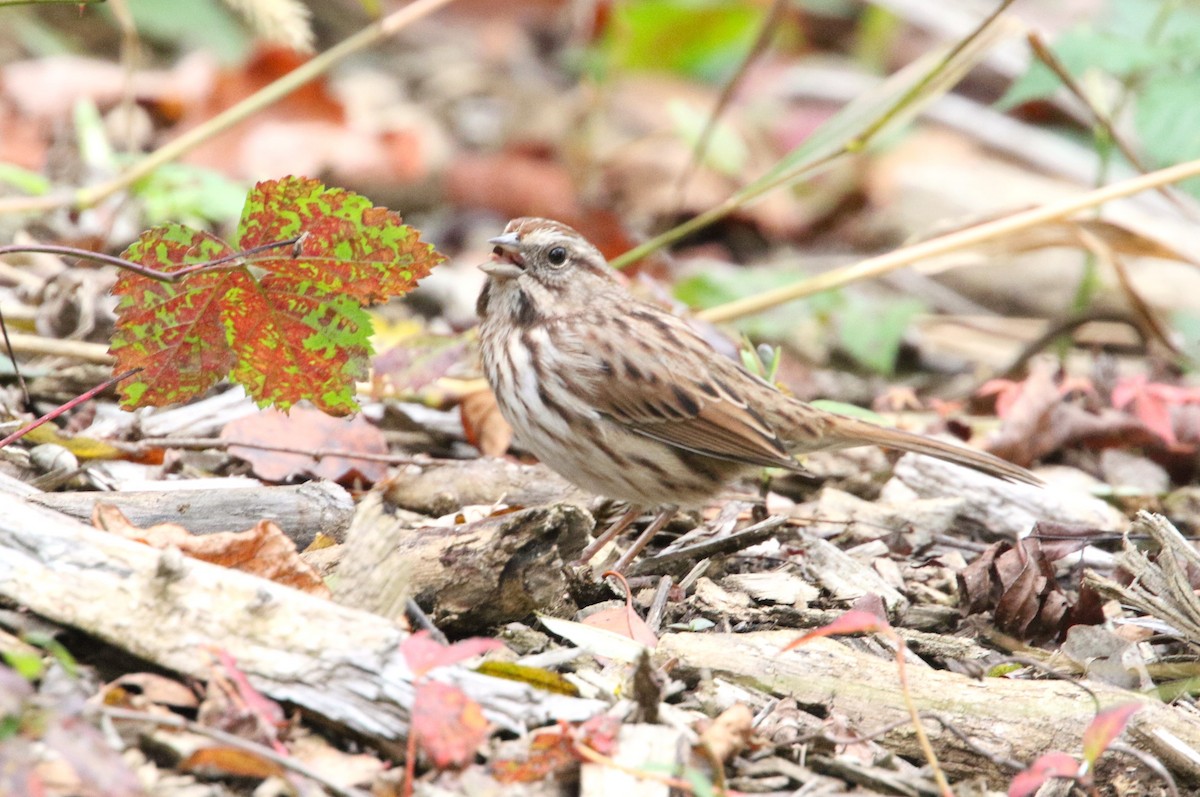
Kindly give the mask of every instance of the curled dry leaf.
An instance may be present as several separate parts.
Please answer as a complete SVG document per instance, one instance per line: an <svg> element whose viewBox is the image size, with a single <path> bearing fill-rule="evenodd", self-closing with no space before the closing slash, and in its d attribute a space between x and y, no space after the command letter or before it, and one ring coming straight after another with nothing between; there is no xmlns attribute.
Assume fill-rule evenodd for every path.
<svg viewBox="0 0 1200 797"><path fill-rule="evenodd" d="M97 502L91 519L95 527L157 548L176 547L188 556L226 567L251 573L312 594L329 597L330 593L317 572L300 557L293 543L274 522L263 520L243 532L222 532L196 536L180 525L167 523L159 524L143 529L132 524L116 506Z"/></svg>
<svg viewBox="0 0 1200 797"><path fill-rule="evenodd" d="M1082 590L1078 600L1072 600L1056 582L1053 561L1083 546L1084 540L1073 541L1069 546L1044 546L1035 538L1020 540L1019 547L1006 542L995 543L958 574L960 605L970 614L993 610L996 627L1021 639L1046 640L1062 635L1072 624L1101 622L1095 611L1098 606L1089 590Z"/></svg>

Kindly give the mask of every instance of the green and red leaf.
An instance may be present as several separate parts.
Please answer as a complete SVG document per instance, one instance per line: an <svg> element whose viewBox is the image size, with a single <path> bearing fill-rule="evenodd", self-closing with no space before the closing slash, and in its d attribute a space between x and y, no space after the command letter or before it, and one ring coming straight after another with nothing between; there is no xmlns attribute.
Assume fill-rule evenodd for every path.
<svg viewBox="0 0 1200 797"><path fill-rule="evenodd" d="M173 224L148 231L124 253L125 259L166 273L228 257L228 264L191 274L175 284L124 271L113 291L119 296L117 328L110 348L120 372L139 366L146 370L121 389L125 408L174 403L196 397L227 375L243 385L260 405L272 404L285 409L304 398L329 414L344 415L355 411L354 386L367 376L371 353L371 320L361 306L405 294L443 258L394 212L372 206L367 198L305 178L291 177L257 184L247 197L235 247L205 232Z"/></svg>
<svg viewBox="0 0 1200 797"><path fill-rule="evenodd" d="M235 359L226 342L226 330L222 318L224 296L236 285L249 283L245 276L235 272L214 272L199 274L178 283L161 282L124 270L112 290L118 298L116 327L109 348L116 361L114 374L139 367L145 370L121 386L123 404L127 407L168 404L188 400L210 388L229 371ZM175 224L150 229L124 252L122 258L169 273L233 253L227 243L209 234Z"/></svg>
<svg viewBox="0 0 1200 797"><path fill-rule="evenodd" d="M306 178L287 178L259 183L247 198L238 232L238 246L244 250L302 236L294 251L279 251L265 258L255 258L255 265L271 273L275 278L292 283L298 293L308 292L311 288L344 293L367 305L409 292L442 258L410 228L403 224L399 213L373 206L365 197Z"/></svg>

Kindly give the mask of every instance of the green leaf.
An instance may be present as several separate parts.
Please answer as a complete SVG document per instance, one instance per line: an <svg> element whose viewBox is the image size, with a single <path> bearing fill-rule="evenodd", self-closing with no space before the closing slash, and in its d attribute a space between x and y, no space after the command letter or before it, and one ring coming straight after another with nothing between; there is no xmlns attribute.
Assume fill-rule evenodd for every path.
<svg viewBox="0 0 1200 797"><path fill-rule="evenodd" d="M642 0L637 2L615 4L609 38L604 43L610 59L616 65L631 69L667 70L710 81L720 80L736 67L754 40L763 11L754 4L732 0Z"/></svg>
<svg viewBox="0 0 1200 797"><path fill-rule="evenodd" d="M1160 166L1200 157L1200 138L1195 134L1200 127L1200 75L1193 73L1158 76L1144 86L1139 96L1133 120L1145 151L1155 164Z"/></svg>
<svg viewBox="0 0 1200 797"><path fill-rule="evenodd" d="M175 221L192 226L221 223L238 212L244 202L246 190L244 186L212 170L187 164L168 163L159 167L133 186L133 192L142 201L145 219L153 226Z"/></svg>
<svg viewBox="0 0 1200 797"><path fill-rule="evenodd" d="M40 678L45 670L45 666L42 655L37 653L10 650L0 652L5 663L27 681L34 681Z"/></svg>
<svg viewBox="0 0 1200 797"><path fill-rule="evenodd" d="M925 308L920 301L909 299L902 299L883 303L858 300L849 302L839 318L839 340L849 355L865 367L880 374L889 375L894 372L896 358L905 332L911 319Z"/></svg>
<svg viewBox="0 0 1200 797"><path fill-rule="evenodd" d="M7 185L26 195L40 196L48 193L53 183L42 174L24 169L9 163L0 163L0 185Z"/></svg>
<svg viewBox="0 0 1200 797"><path fill-rule="evenodd" d="M211 235L179 225L166 225L147 232L123 254L126 259L167 272L262 247L262 251L233 260L222 269L191 274L174 284L124 272L113 290L119 298L117 327L110 346L118 372L139 366L146 370L121 386L124 407L170 404L195 397L229 374L261 405L273 404L285 409L303 398L330 414L344 415L356 410L354 383L366 377L370 355L371 322L362 305L404 294L443 259L393 212L372 206L364 197L302 177L259 183L247 196L235 247ZM270 247L296 238L295 245Z"/></svg>

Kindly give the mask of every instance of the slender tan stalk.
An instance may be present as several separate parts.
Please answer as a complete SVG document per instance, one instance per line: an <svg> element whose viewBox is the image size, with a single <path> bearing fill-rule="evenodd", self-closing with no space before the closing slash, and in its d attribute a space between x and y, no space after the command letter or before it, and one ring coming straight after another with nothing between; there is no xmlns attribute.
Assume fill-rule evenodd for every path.
<svg viewBox="0 0 1200 797"><path fill-rule="evenodd" d="M1200 158L1126 180L924 241L806 279L798 283L723 304L697 313L698 317L711 322L725 322L754 314L803 297L881 275L925 259L964 249L1011 235L1039 225L1069 217L1081 211L1099 206L1107 202L1200 175Z"/></svg>

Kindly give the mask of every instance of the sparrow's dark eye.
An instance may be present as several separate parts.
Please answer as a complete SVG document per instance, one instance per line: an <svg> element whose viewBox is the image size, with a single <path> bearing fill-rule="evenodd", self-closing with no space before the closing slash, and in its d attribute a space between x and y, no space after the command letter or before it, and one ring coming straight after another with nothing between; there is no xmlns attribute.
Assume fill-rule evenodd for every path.
<svg viewBox="0 0 1200 797"><path fill-rule="evenodd" d="M564 247L556 246L548 251L547 258L550 264L556 266L561 266L567 261L567 251Z"/></svg>

